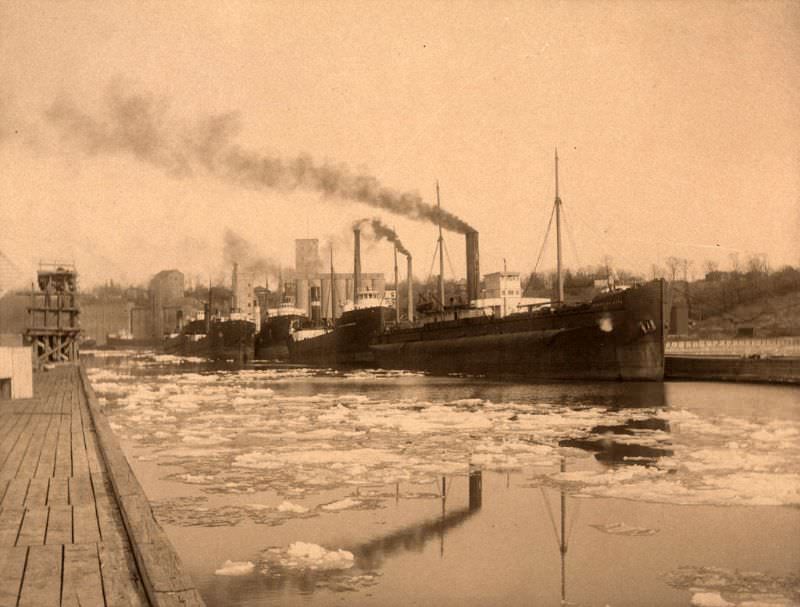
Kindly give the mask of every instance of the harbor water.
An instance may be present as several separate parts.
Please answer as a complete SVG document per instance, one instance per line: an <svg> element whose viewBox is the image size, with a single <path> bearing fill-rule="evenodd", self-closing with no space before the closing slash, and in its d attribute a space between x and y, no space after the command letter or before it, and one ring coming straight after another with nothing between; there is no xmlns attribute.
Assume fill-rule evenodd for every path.
<svg viewBox="0 0 800 607"><path fill-rule="evenodd" d="M232 370L150 353L96 353L85 358L93 386L155 513L209 606L302 605L611 605L792 605L800 601L800 390L793 387L712 383L515 383L460 376L437 377L405 372L315 369L268 365Z"/></svg>

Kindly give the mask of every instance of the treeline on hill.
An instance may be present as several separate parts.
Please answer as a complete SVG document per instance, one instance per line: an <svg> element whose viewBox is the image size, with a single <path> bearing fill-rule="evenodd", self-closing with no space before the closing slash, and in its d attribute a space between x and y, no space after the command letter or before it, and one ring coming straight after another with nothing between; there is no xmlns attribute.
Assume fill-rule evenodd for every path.
<svg viewBox="0 0 800 607"><path fill-rule="evenodd" d="M707 274L704 279L688 283L681 281L675 282L675 289L683 298L691 309L706 316L723 313L739 305L750 303L769 297L789 294L800 291L800 269L788 266L775 271L764 270L742 272L734 271L714 271Z"/></svg>
<svg viewBox="0 0 800 607"><path fill-rule="evenodd" d="M720 271L715 269L706 273L704 279L692 282L679 281L673 282L673 298L686 304L695 333L710 335L728 333L740 327L752 327L758 336L800 335L800 269L788 266L772 271L765 265L742 270Z"/></svg>
<svg viewBox="0 0 800 607"><path fill-rule="evenodd" d="M568 302L573 300L584 301L590 299L600 289L606 286L631 286L642 283L646 280L640 275L624 269L613 269L608 265L602 265L595 266L586 266L573 270L568 268L564 272L564 286L565 298ZM522 277L522 286L526 296L533 297L553 297L557 286L557 277L555 272L543 273L534 272Z"/></svg>

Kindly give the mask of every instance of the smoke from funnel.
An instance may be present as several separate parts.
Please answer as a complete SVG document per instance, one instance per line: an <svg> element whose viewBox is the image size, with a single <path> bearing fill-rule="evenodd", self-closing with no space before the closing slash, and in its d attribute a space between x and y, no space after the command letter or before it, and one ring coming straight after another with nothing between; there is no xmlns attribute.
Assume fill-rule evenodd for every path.
<svg viewBox="0 0 800 607"><path fill-rule="evenodd" d="M398 252L409 258L411 254L402 243L397 234L391 227L387 226L378 218L371 219L365 218L354 223L353 227L356 228L364 225L368 225L376 239L384 239L394 244L397 248Z"/></svg>
<svg viewBox="0 0 800 607"><path fill-rule="evenodd" d="M226 267L230 267L236 262L243 271L263 274L271 278L277 278L280 271L280 263L260 254L254 246L238 234L227 227L224 234L223 254Z"/></svg>
<svg viewBox="0 0 800 607"><path fill-rule="evenodd" d="M345 164L318 164L308 155L288 159L245 148L235 142L235 137L242 131L237 113L208 116L189 125L168 117L168 105L165 101L143 93L127 91L119 82L112 84L106 97L107 115L102 117L93 116L79 107L70 99L62 97L56 100L45 113L46 118L59 132L63 139L90 155L128 153L140 161L156 166L174 177L187 177L203 171L227 182L248 188L287 191L302 189L319 193L327 199L358 202L415 220L440 223L444 229L461 233L472 230L467 223L453 214L424 202L419 194L412 192L399 192L382 185L376 177L352 172Z"/></svg>

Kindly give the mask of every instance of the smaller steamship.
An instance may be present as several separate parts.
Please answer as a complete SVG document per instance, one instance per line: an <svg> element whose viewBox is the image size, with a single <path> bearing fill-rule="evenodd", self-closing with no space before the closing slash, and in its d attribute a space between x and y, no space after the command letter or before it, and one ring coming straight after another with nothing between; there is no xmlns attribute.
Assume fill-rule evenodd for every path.
<svg viewBox="0 0 800 607"><path fill-rule="evenodd" d="M233 274L233 289L234 293L232 310L227 315L215 310L215 302L212 296L213 289L209 286L209 298L204 311L203 317L187 323L179 334L164 340L163 349L166 353L187 357L201 357L220 362L232 361L239 364L246 364L254 360L255 338L260 318L258 306L252 301L239 301L237 283L240 279L238 265L234 263Z"/></svg>

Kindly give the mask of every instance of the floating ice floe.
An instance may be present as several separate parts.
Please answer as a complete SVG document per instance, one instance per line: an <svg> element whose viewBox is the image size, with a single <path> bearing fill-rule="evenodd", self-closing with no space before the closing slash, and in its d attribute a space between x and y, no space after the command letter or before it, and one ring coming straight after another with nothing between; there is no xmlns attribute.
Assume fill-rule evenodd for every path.
<svg viewBox="0 0 800 607"><path fill-rule="evenodd" d="M281 564L288 568L294 568L318 570L338 570L351 568L354 564L354 556L351 552L340 549L336 550L329 550L317 544L298 541L291 544L286 552L285 557Z"/></svg>
<svg viewBox="0 0 800 607"><path fill-rule="evenodd" d="M343 499L332 502L321 506L321 509L328 511L337 511L355 508L362 505L362 501L354 499L348 497Z"/></svg>
<svg viewBox="0 0 800 607"><path fill-rule="evenodd" d="M657 534L659 530L652 528L640 527L628 525L623 522L618 522L614 523L598 524L589 525L602 532L613 535L634 536L651 536Z"/></svg>
<svg viewBox="0 0 800 607"><path fill-rule="evenodd" d="M691 604L694 607L735 607L735 604L727 601L718 593L714 592L699 592L692 595Z"/></svg>
<svg viewBox="0 0 800 607"><path fill-rule="evenodd" d="M307 513L309 509L301 505L295 504L287 500L286 500L277 506L277 510L280 512L296 513L299 514Z"/></svg>
<svg viewBox="0 0 800 607"><path fill-rule="evenodd" d="M215 477L220 482L202 486L203 493L241 493L273 489L283 495L303 495L310 491L411 481L423 483L443 474L466 474L470 462L487 470L531 469L546 483L569 484L571 492L584 497L607 497L678 504L740 505L799 505L800 493L800 423L794 420L746 419L723 415L704 415L681 409L620 409L517 399L512 402L471 397L467 390L437 400L396 396L378 383L356 392L352 379L393 376L369 371L352 375L309 369L256 369L232 372L181 373L174 367L168 375L134 374L123 368L91 370L91 379L99 385L98 396L108 399L107 413L116 430L142 446L157 447L159 464L180 466L187 475ZM618 457L610 468L602 450L616 447L649 447L658 454L648 458ZM555 469L567 446L570 459L583 458L582 464L562 474ZM295 380L314 376L301 388Z"/></svg>
<svg viewBox="0 0 800 607"><path fill-rule="evenodd" d="M215 570L214 574L220 576L242 576L251 574L255 568L255 564L249 561L240 562L236 561L226 560L219 569Z"/></svg>
<svg viewBox="0 0 800 607"><path fill-rule="evenodd" d="M198 364L208 362L207 359L199 357L183 356L178 356L166 354L154 354L150 356L153 362L160 364L182 364L187 363Z"/></svg>
<svg viewBox="0 0 800 607"><path fill-rule="evenodd" d="M95 349L81 348L80 353L81 356L87 356L97 358L127 358L139 355L141 352L137 350L99 350Z"/></svg>
<svg viewBox="0 0 800 607"><path fill-rule="evenodd" d="M211 483L215 480L213 476L205 475L195 475L187 473L186 474L182 474L176 477L186 483L193 484L206 484Z"/></svg>
<svg viewBox="0 0 800 607"><path fill-rule="evenodd" d="M685 566L668 573L665 580L671 586L692 591L692 605L707 607L721 605L744 607L797 607L800 596L800 576L779 576L756 571L742 571L716 567L707 567Z"/></svg>

